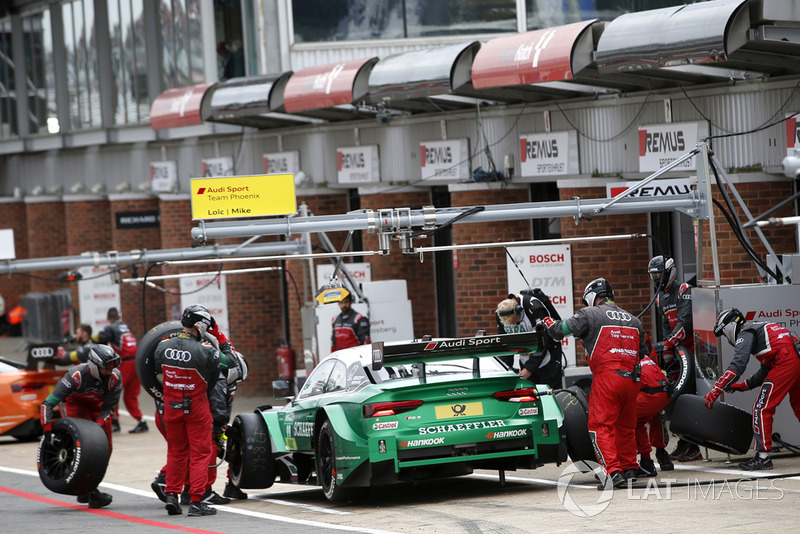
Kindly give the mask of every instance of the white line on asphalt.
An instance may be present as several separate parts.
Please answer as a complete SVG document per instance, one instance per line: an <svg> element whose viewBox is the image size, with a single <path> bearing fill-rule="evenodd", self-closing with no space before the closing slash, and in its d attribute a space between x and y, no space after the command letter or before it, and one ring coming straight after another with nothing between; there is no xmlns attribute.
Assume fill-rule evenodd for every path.
<svg viewBox="0 0 800 534"><path fill-rule="evenodd" d="M266 498L264 497L257 497L251 496L248 500L255 500L277 504L286 506L303 508L309 510L328 514L347 515L352 515L352 512L349 512L319 507L317 506L299 503L295 503L283 500Z"/></svg>
<svg viewBox="0 0 800 534"><path fill-rule="evenodd" d="M216 510L262 519L329 529L370 534L399 534L397 532L346 525L341 525L316 521L307 520L296 518L291 518L223 505L224 506L215 506ZM101 483L100 486L122 492L150 498L157 498L152 492L148 492L115 484L107 483ZM38 472L0 466L0 471L18 474L39 477ZM265 500L259 498L256 500Z"/></svg>

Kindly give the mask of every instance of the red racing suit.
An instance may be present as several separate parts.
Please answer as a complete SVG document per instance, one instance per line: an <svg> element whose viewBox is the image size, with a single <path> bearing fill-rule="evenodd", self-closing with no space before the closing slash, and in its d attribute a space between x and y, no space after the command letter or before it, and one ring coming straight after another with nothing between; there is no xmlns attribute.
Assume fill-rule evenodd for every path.
<svg viewBox="0 0 800 534"><path fill-rule="evenodd" d="M693 352L694 350L691 286L685 283L673 282L669 288L659 293L656 297L656 309L660 312L665 349L669 350L680 344L689 350Z"/></svg>
<svg viewBox="0 0 800 534"><path fill-rule="evenodd" d="M53 391L42 404L40 410L40 421L44 431L51 431L53 419L53 410L59 403L64 402L62 416L78 418L94 421L101 425L107 436L109 445L109 454L112 450L112 434L111 415L119 401L122 389L122 381L119 369L114 369L108 379L96 378L91 374L89 364L79 364L67 371L57 384Z"/></svg>
<svg viewBox="0 0 800 534"><path fill-rule="evenodd" d="M559 340L566 336L561 323L565 323L570 333L582 340L593 376L592 390L589 399L589 413L588 428L598 461L602 464L609 475L618 470L637 469L635 431L637 418L636 400L641 384L634 381L634 368L638 361L648 356L643 327L640 320L608 300L599 305L584 308L564 321L548 321L548 331L553 338Z"/></svg>
<svg viewBox="0 0 800 534"><path fill-rule="evenodd" d="M116 353L120 355L122 363L120 368L123 380L123 399L129 414L138 421L142 421L142 413L138 402L141 386L135 367L135 356L138 344L135 338L131 333L129 327L123 322L118 320L107 325L99 332L93 336L93 340L98 343L107 344L113 348Z"/></svg>
<svg viewBox="0 0 800 534"><path fill-rule="evenodd" d="M790 404L796 417L800 421L800 361L796 343L800 342L788 329L776 323L754 322L745 324L737 337L734 357L723 375L714 386L727 391L745 369L751 355L755 356L761 364L759 370L746 380L747 389L761 388L753 405L753 429L757 452L769 452L772 448L772 433L773 417L777 407L788 393L790 400Z"/></svg>
<svg viewBox="0 0 800 534"><path fill-rule="evenodd" d="M331 352L343 349L371 343L369 318L352 310L348 315L339 314L334 320L332 324Z"/></svg>
<svg viewBox="0 0 800 534"><path fill-rule="evenodd" d="M654 360L646 358L642 360L641 390L637 396L637 415L636 436L637 452L644 458L649 458L652 446L662 449L666 448L669 440L665 425L663 409L668 405L671 399L668 392L669 388L669 382L665 374Z"/></svg>
<svg viewBox="0 0 800 534"><path fill-rule="evenodd" d="M163 419L168 446L166 481L166 493L179 494L187 477L188 468L189 491L192 501L199 502L205 490L212 450L212 417L207 392L209 387L213 388L221 371L227 369L227 357L209 343L197 340L193 335L185 332L162 341L157 346L154 357L155 364L160 367L163 377L164 407Z"/></svg>

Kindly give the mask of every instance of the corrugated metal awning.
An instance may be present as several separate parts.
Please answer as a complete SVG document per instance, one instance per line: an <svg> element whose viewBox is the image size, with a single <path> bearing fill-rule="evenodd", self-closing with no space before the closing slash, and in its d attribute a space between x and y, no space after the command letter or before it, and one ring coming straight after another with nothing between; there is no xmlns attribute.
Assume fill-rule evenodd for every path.
<svg viewBox="0 0 800 534"><path fill-rule="evenodd" d="M200 125L208 109L209 101L207 97L209 89L216 83L207 83L197 85L167 90L154 100L150 112L150 122L153 130L160 130L179 127Z"/></svg>
<svg viewBox="0 0 800 534"><path fill-rule="evenodd" d="M274 128L309 123L310 119L303 117L289 115L284 113L283 97L284 91L292 72L243 78L236 78L216 86L211 95L208 112L203 118L208 121L241 125L259 128Z"/></svg>
<svg viewBox="0 0 800 534"><path fill-rule="evenodd" d="M287 113L303 115L331 121L353 119L362 119L374 116L374 112L356 104L364 99L368 92L368 81L371 70L378 61L377 57L355 60L305 68L294 73L289 79L284 91L284 106Z"/></svg>
<svg viewBox="0 0 800 534"><path fill-rule="evenodd" d="M447 111L469 107L475 104L474 99L454 97L458 90L471 86L471 70L474 58L481 45L477 40L433 49L417 50L382 58L372 70L369 77L369 102L376 105L385 105L388 109L415 112L426 112Z"/></svg>

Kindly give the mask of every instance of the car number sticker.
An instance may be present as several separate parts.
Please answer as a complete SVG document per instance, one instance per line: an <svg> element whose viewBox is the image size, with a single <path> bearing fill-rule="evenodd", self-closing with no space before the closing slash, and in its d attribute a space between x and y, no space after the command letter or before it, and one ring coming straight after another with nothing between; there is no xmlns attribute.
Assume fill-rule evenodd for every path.
<svg viewBox="0 0 800 534"><path fill-rule="evenodd" d="M478 416L484 414L481 402L474 402L470 403L461 403L436 406L435 411L437 419L453 418L457 417Z"/></svg>
<svg viewBox="0 0 800 534"><path fill-rule="evenodd" d="M288 436L285 440L286 445L286 449L291 450L297 450L297 446L295 438L288 438Z"/></svg>

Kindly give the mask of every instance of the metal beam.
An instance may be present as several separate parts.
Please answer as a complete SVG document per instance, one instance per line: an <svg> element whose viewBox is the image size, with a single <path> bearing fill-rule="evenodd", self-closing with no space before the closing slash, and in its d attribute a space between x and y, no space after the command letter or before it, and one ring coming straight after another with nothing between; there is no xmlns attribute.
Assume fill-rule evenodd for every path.
<svg viewBox="0 0 800 534"><path fill-rule="evenodd" d="M239 222L205 222L191 230L192 238L201 242L213 239L320 232L365 230L391 233L414 227L420 228L430 222L430 211L426 214L424 209L397 208L375 212L371 210L363 210L341 215L297 217ZM485 206L485 210L469 215L457 223L473 223L561 217L573 217L577 220L598 215L617 215L650 212L669 212L677 210L698 211L703 201L695 195L690 194L658 199L638 197L608 205L608 199L579 199L564 201L494 205ZM472 207L456 208L434 208L435 226L447 223Z"/></svg>
<svg viewBox="0 0 800 534"><path fill-rule="evenodd" d="M256 255L297 254L305 250L305 243L301 238L293 241L268 243L245 246L238 245L156 250L135 250L127 252L110 251L105 253L88 252L78 256L70 256L20 260L11 260L0 262L0 274L10 274L21 272L44 270L66 270L88 266L113 266L145 265L160 262L172 262L182 260L210 260Z"/></svg>

